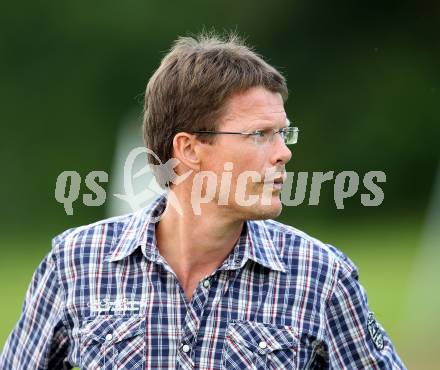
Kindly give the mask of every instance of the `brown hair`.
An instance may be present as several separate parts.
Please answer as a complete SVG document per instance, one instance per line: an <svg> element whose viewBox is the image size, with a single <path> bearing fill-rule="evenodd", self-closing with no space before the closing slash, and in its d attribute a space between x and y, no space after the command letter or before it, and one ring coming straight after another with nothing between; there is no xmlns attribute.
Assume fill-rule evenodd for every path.
<svg viewBox="0 0 440 370"><path fill-rule="evenodd" d="M261 86L273 92L280 93L285 102L288 92L285 78L242 41L234 32L221 37L212 32L204 32L194 37L179 37L175 42L147 84L145 95L143 127L145 145L156 154L163 164L172 158L172 142L175 135L180 132L188 132L200 130L215 130L219 119L222 115L226 100L234 93L257 86ZM199 139L212 144L215 135L200 135ZM161 181L161 175L156 170L155 175L160 185L167 186ZM150 164L160 164L149 154L148 159Z"/></svg>

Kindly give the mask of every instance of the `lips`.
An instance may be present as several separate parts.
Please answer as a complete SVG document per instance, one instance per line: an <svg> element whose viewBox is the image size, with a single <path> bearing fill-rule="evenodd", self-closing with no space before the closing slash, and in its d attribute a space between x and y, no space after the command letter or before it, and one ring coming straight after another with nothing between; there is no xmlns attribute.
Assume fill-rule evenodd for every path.
<svg viewBox="0 0 440 370"><path fill-rule="evenodd" d="M265 185L271 185L273 189L273 190L277 190L281 191L284 183L287 177L288 176L284 173L283 175L273 179L269 179L264 182Z"/></svg>
<svg viewBox="0 0 440 370"><path fill-rule="evenodd" d="M275 181L274 183L274 187L277 188L281 189L283 186L284 181L280 180L282 181L277 182Z"/></svg>
<svg viewBox="0 0 440 370"><path fill-rule="evenodd" d="M273 179L269 178L270 179L266 179L265 184L272 184L272 183L276 184L280 184L282 185L285 181L287 177L288 176L284 173L283 175Z"/></svg>

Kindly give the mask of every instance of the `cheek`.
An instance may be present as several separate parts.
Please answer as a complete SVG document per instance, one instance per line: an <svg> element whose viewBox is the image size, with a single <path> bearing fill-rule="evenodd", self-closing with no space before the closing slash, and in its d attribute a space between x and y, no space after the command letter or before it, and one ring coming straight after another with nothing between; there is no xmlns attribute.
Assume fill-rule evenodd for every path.
<svg viewBox="0 0 440 370"><path fill-rule="evenodd" d="M264 172L264 165L266 158L265 154L260 151L242 150L234 159L233 164L234 162L234 169L240 172L249 171L256 171L261 173L262 169Z"/></svg>

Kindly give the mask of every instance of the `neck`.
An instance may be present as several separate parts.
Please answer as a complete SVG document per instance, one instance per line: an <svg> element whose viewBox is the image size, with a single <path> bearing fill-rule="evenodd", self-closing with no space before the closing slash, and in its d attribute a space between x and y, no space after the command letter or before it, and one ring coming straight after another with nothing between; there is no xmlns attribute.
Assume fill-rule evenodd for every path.
<svg viewBox="0 0 440 370"><path fill-rule="evenodd" d="M190 202L176 194L182 209L182 215L168 202L166 208L156 229L156 237L158 249L175 273L183 288L187 287L190 291L187 297L192 294L192 290L204 276L208 275L221 265L234 247L240 236L243 226L243 220L231 219L230 215L215 204L204 204L200 215L195 215Z"/></svg>

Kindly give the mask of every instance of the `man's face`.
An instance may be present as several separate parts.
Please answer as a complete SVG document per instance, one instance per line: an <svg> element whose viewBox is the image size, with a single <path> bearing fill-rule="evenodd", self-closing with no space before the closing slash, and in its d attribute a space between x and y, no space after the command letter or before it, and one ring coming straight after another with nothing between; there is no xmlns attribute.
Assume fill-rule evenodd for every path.
<svg viewBox="0 0 440 370"><path fill-rule="evenodd" d="M276 217L280 214L282 207L280 199L281 185L276 183L285 179L285 164L291 159L291 153L278 133L274 135L272 140L257 142L254 136L237 135L217 135L214 145L206 145L201 169L205 171L213 171L217 176L217 191L214 200L226 212L231 211L233 215L239 219L264 219ZM281 94L271 92L261 87L254 87L244 92L235 94L226 103L226 111L216 131L246 132L250 133L256 130L267 130L271 137L271 129L278 130L286 126L287 119ZM224 166L226 162L231 162L233 167L231 171L226 171ZM230 187L223 185L229 182L225 176L226 172L231 172ZM225 188L229 188L229 195L225 203ZM224 184L220 184L224 175Z"/></svg>

